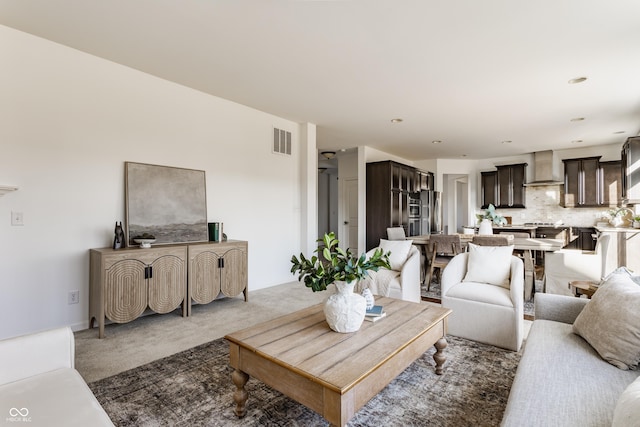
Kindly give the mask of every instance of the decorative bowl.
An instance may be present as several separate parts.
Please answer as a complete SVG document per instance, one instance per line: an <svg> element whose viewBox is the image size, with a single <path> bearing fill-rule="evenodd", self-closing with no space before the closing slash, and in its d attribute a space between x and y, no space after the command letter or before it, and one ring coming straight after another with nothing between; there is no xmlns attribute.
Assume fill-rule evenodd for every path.
<svg viewBox="0 0 640 427"><path fill-rule="evenodd" d="M151 243L153 243L157 240L155 239L151 239L137 238L133 238L134 242L140 244L140 248L151 248Z"/></svg>

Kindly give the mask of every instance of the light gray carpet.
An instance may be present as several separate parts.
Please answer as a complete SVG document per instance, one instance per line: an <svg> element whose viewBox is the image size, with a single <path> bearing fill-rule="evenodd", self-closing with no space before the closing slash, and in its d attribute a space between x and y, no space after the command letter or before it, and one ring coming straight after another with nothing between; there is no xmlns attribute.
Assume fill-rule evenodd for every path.
<svg viewBox="0 0 640 427"><path fill-rule="evenodd" d="M116 426L326 426L327 422L320 416L255 379L250 379L246 387L249 393L246 418L238 419L233 412L234 405L232 395L235 388L232 383L228 344L223 338L205 344L89 384L92 390ZM358 412L348 425L355 426L496 426L500 423L520 354L455 337L447 337L449 344L445 351L447 358L444 374L438 377L434 372L433 349L426 353L409 367Z"/></svg>

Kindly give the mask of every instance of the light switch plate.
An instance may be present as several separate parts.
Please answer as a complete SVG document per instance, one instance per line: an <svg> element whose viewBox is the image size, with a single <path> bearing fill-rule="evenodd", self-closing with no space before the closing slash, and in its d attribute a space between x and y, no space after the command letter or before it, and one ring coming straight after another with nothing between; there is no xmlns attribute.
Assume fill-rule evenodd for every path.
<svg viewBox="0 0 640 427"><path fill-rule="evenodd" d="M13 211L11 213L11 225L14 226L22 226L24 225L24 221L23 212L19 212Z"/></svg>

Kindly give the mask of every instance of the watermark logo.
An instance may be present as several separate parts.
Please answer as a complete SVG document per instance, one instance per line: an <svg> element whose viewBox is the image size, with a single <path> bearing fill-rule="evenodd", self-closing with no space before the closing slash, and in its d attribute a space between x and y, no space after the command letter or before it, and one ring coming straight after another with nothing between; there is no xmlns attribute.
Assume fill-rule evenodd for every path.
<svg viewBox="0 0 640 427"><path fill-rule="evenodd" d="M28 408L20 408L12 407L9 411L9 417L5 418L7 422L31 422L31 417L29 417L29 412Z"/></svg>

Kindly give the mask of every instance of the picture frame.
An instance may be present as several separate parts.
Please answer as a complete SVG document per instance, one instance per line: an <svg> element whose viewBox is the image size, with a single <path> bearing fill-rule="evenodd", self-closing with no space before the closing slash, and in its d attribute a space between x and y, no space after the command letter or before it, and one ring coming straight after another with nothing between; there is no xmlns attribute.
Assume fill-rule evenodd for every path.
<svg viewBox="0 0 640 427"><path fill-rule="evenodd" d="M205 171L175 167L132 162L125 162L125 200L127 241L129 246L135 246L134 238L151 234L155 239L154 244L164 244L208 241L208 232Z"/></svg>

